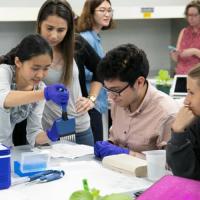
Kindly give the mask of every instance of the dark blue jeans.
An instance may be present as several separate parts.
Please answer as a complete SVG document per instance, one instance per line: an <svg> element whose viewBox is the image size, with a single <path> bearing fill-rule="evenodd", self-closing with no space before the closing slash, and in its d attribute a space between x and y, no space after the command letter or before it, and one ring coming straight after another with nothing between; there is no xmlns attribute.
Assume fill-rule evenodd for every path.
<svg viewBox="0 0 200 200"><path fill-rule="evenodd" d="M90 128L85 131L74 134L76 135L76 143L79 144L83 144L87 145L92 146L94 145L94 141L93 134L91 128Z"/></svg>

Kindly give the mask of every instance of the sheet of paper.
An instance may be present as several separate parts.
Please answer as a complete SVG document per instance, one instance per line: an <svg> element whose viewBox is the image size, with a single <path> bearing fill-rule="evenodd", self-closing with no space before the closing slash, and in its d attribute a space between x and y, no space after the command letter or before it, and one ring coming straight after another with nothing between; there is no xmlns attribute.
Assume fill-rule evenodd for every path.
<svg viewBox="0 0 200 200"><path fill-rule="evenodd" d="M19 191L17 191L13 188L11 188L4 190L0 190L0 199L3 200L29 200L29 197L25 195Z"/></svg>
<svg viewBox="0 0 200 200"><path fill-rule="evenodd" d="M60 143L52 145L52 148L48 151L50 151L50 155L54 158L62 157L74 159L74 158L81 157L87 155L93 154L94 152L93 147L85 145L76 145L63 143Z"/></svg>

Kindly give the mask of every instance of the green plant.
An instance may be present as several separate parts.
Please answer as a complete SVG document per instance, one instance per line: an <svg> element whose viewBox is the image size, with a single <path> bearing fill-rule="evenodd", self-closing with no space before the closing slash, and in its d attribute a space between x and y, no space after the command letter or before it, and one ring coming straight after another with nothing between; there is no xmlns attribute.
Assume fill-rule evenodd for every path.
<svg viewBox="0 0 200 200"><path fill-rule="evenodd" d="M159 69L158 75L156 77L156 85L160 85L169 86L171 85L172 78L171 80L170 75L168 71L169 70L165 70L161 69L160 71Z"/></svg>
<svg viewBox="0 0 200 200"><path fill-rule="evenodd" d="M100 191L96 189L92 189L90 190L86 179L84 179L83 182L83 186L84 190L82 190L76 191L72 193L69 200L132 200L132 197L128 195L124 194L112 194L104 196L100 196Z"/></svg>
<svg viewBox="0 0 200 200"><path fill-rule="evenodd" d="M76 191L72 193L69 200L132 200L132 197L130 195L124 194L115 194L115 193L108 195L105 196L95 195L91 192L93 191L90 192L82 190L78 191Z"/></svg>

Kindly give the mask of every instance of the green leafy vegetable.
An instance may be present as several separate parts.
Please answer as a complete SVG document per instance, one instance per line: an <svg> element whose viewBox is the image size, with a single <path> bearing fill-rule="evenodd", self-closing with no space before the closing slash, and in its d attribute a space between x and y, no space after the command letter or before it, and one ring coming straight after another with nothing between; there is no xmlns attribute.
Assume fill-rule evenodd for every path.
<svg viewBox="0 0 200 200"><path fill-rule="evenodd" d="M103 200L132 200L132 197L128 195L122 194L112 194L110 195L106 195L106 196L101 199Z"/></svg>
<svg viewBox="0 0 200 200"><path fill-rule="evenodd" d="M87 191L81 190L82 191L77 191L72 193L72 195L71 195L69 200L93 200L93 197L91 193Z"/></svg>
<svg viewBox="0 0 200 200"><path fill-rule="evenodd" d="M157 77L156 75L156 84L159 85L170 85L171 84L171 80L172 80L170 77L170 75L168 71L166 70L159 70L158 75Z"/></svg>
<svg viewBox="0 0 200 200"><path fill-rule="evenodd" d="M131 196L123 194L112 194L104 196L105 197L100 196L100 191L98 189L94 189L96 188L90 190L88 184L87 179L83 179L82 184L83 182L83 189L85 190L81 190L73 192L69 200L132 200Z"/></svg>

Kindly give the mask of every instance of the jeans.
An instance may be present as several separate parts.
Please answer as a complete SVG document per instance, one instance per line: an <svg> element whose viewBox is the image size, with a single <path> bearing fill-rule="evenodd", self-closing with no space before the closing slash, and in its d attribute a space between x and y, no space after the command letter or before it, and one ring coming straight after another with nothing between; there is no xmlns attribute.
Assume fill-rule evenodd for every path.
<svg viewBox="0 0 200 200"><path fill-rule="evenodd" d="M87 145L92 146L94 145L94 141L93 134L91 128L87 129L87 130L82 132L76 133L76 143L79 144L83 144Z"/></svg>

